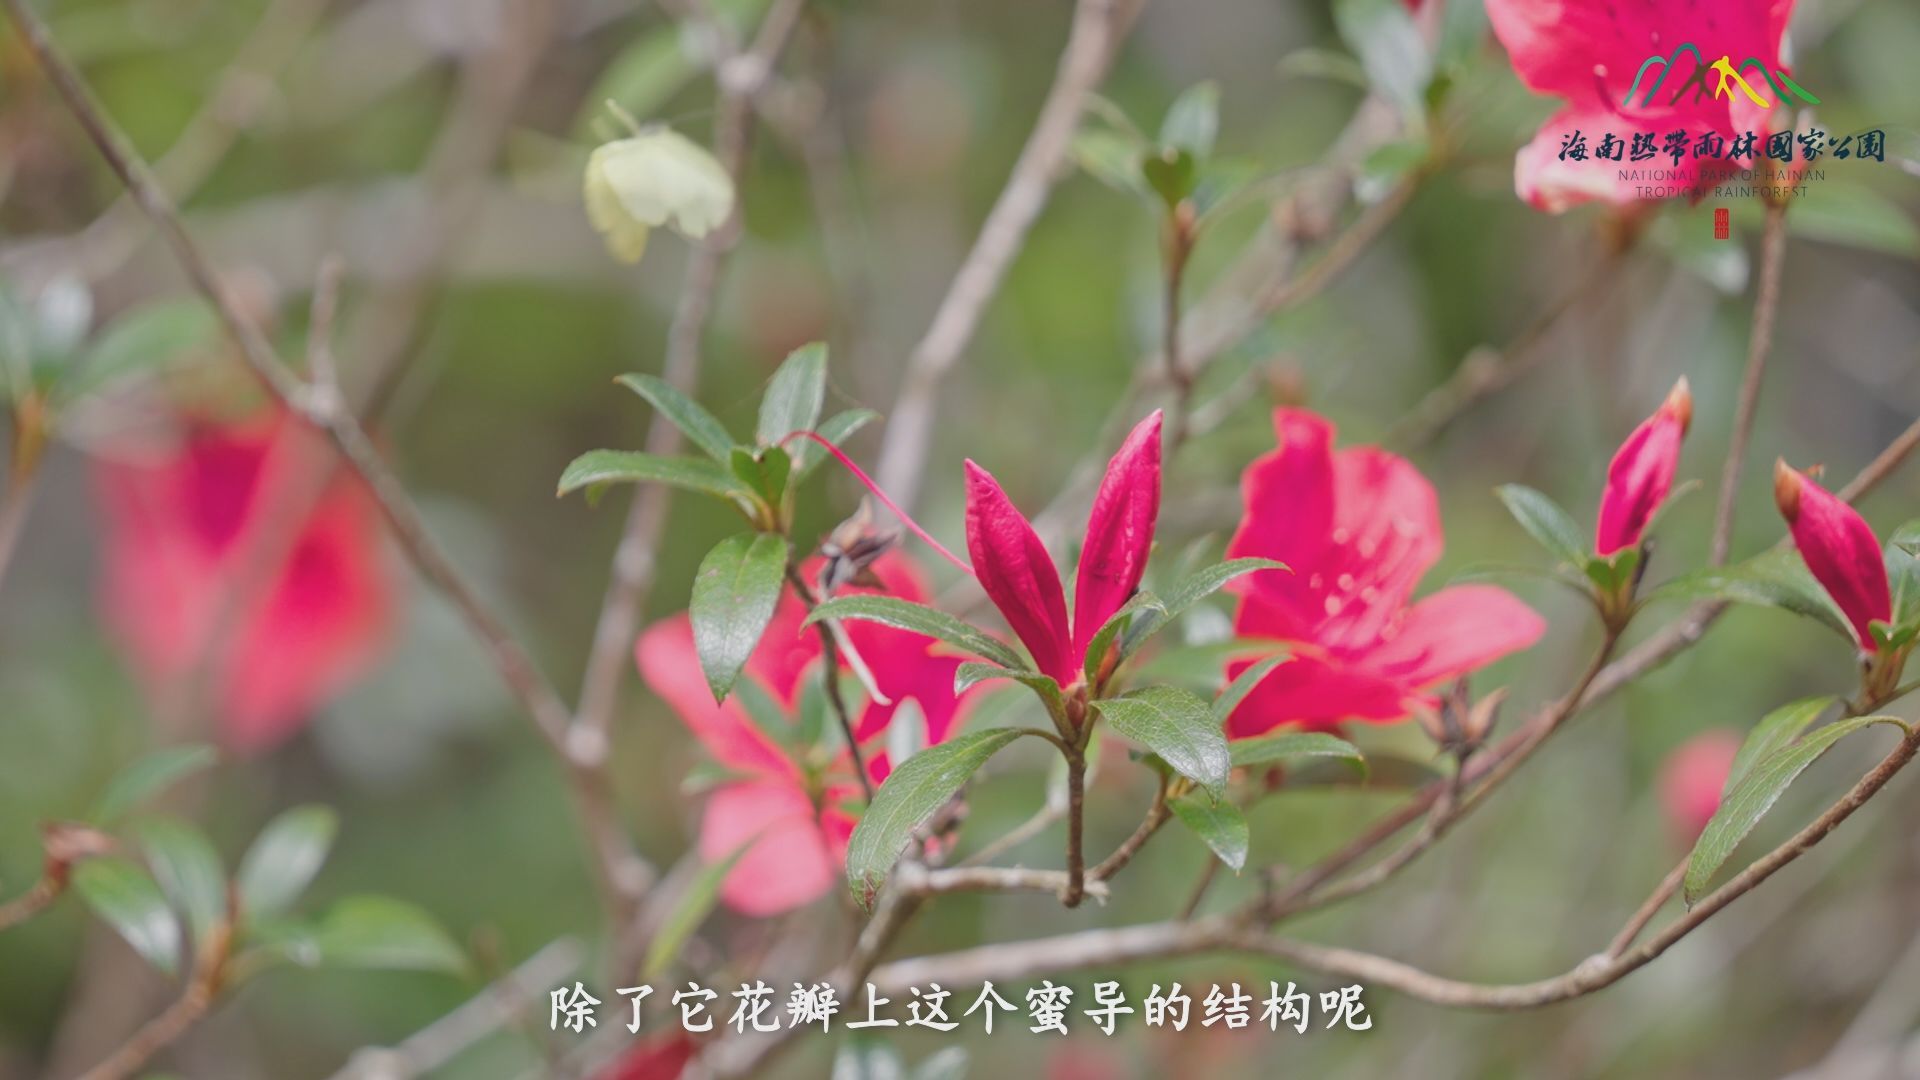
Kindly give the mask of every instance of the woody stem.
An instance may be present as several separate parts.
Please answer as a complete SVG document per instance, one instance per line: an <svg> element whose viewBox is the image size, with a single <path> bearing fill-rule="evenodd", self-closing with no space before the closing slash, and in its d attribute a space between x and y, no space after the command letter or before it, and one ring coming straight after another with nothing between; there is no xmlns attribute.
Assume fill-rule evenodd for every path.
<svg viewBox="0 0 1920 1080"><path fill-rule="evenodd" d="M1083 837L1085 769L1086 764L1083 750L1078 743L1068 743L1064 749L1067 767L1067 790L1068 830L1066 855L1068 880L1061 896L1062 903L1069 908L1078 906L1085 896L1085 875Z"/></svg>
<svg viewBox="0 0 1920 1080"><path fill-rule="evenodd" d="M1186 440L1190 427L1189 416L1196 374L1187 368L1181 356L1180 333L1182 306L1182 286L1189 255L1192 249L1191 206L1183 203L1182 207L1169 210L1165 226L1165 274L1163 304L1163 335L1162 350L1165 374L1174 391L1175 397L1167 439L1170 449L1176 449Z"/></svg>
<svg viewBox="0 0 1920 1080"><path fill-rule="evenodd" d="M1750 333L1747 361L1726 457L1711 538L1710 565L1724 564L1730 552L1735 502L1747 447L1756 416L1758 402L1778 311L1785 246L1785 203L1770 200L1767 205L1761 249L1761 268Z"/></svg>
<svg viewBox="0 0 1920 1080"><path fill-rule="evenodd" d="M823 620L816 627L822 645L823 659L822 684L829 704L839 724L856 774L867 802L871 805L875 791L856 739L850 713L841 690L838 677L840 658L838 643L829 624ZM794 563L789 562L786 576L810 613L817 605L819 599Z"/></svg>

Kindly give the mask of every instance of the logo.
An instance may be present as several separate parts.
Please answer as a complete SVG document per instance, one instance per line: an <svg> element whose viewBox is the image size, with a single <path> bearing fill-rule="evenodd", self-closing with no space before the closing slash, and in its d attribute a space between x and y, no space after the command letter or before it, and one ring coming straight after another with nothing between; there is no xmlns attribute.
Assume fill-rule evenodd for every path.
<svg viewBox="0 0 1920 1080"><path fill-rule="evenodd" d="M1730 227L1730 210L1726 208L1715 208L1713 214L1713 237L1717 240L1725 240L1730 239L1731 232Z"/></svg>
<svg viewBox="0 0 1920 1080"><path fill-rule="evenodd" d="M1689 87L1694 87L1696 96L1706 92L1706 76L1710 71L1717 77L1712 90L1713 98L1727 97L1730 101L1735 87L1757 107L1770 109L1774 106L1754 88L1740 72L1756 70L1761 81L1771 88L1781 103L1789 103L1790 95L1810 104L1820 104L1820 99L1796 83L1783 71L1770 70L1759 58L1750 57L1736 67L1726 53L1709 65L1694 44L1684 41L1667 56L1649 55L1640 67L1621 104L1631 107L1634 95L1650 67L1660 68L1639 103L1647 107L1683 55L1691 55L1694 61L1694 72L1675 92L1669 103L1677 102Z"/></svg>

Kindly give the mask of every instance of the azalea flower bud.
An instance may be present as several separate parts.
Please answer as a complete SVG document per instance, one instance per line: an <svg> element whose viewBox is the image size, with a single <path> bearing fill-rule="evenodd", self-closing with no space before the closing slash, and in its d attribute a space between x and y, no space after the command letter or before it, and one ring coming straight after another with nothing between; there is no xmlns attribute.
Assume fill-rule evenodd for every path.
<svg viewBox="0 0 1920 1080"><path fill-rule="evenodd" d="M584 197L589 221L604 237L610 252L621 261L634 264L643 256L650 229L666 224L690 239L700 239L725 222L733 211L735 192L731 177L706 149L666 127L652 127L596 148L589 158L584 179Z"/></svg>
<svg viewBox="0 0 1920 1080"><path fill-rule="evenodd" d="M1694 737L1673 751L1661 766L1657 788L1662 808L1675 834L1684 844L1692 845L1720 807L1723 790L1742 742L1739 733L1725 729L1717 729Z"/></svg>
<svg viewBox="0 0 1920 1080"><path fill-rule="evenodd" d="M1775 498L1807 567L1847 619L1862 653L1871 655L1878 650L1870 624L1892 620L1892 598L1881 547L1868 524L1855 510L1780 459L1775 468Z"/></svg>
<svg viewBox="0 0 1920 1080"><path fill-rule="evenodd" d="M1682 376L1658 410L1633 431L1613 456L1600 506L1596 532L1596 553L1604 557L1640 543L1647 525L1670 493L1683 439L1691 422L1692 402L1688 381Z"/></svg>

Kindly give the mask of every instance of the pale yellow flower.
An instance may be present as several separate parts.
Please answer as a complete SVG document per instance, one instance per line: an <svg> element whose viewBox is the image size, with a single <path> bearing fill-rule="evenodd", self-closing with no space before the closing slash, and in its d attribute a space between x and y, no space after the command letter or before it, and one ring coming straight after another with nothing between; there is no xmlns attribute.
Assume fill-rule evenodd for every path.
<svg viewBox="0 0 1920 1080"><path fill-rule="evenodd" d="M732 181L720 163L702 146L663 126L601 145L590 155L584 177L584 199L589 220L604 238L612 255L623 262L636 263L643 255L650 229L665 224L688 238L700 239L729 218L735 197Z"/></svg>

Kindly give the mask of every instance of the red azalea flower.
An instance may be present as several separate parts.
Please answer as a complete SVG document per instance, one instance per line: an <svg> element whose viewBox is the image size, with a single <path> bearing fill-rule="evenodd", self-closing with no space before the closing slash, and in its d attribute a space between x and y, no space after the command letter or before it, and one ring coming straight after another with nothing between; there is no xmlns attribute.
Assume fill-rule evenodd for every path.
<svg viewBox="0 0 1920 1080"><path fill-rule="evenodd" d="M1639 543L1646 526L1668 496L1677 467L1681 444L1691 422L1692 402L1687 381L1683 376L1657 411L1634 430L1613 457L1600 506L1596 532L1596 553L1604 557Z"/></svg>
<svg viewBox="0 0 1920 1080"><path fill-rule="evenodd" d="M1729 139L1746 132L1765 138L1769 113L1778 103L1772 88L1751 67L1740 75L1766 105L1758 104L1730 80L1728 94L1715 95L1719 75L1698 69L1725 55L1735 67L1754 57L1773 71L1782 71L1779 48L1793 8L1793 0L1698 0L1689 4L1621 3L1614 0L1486 0L1490 26L1506 48L1519 78L1532 91L1566 99L1567 105L1549 119L1516 158L1516 190L1523 200L1553 213L1592 199L1621 205L1637 201L1644 182L1619 179L1628 161L1560 159L1565 140L1578 130L1595 147L1607 133L1630 145L1636 134L1650 134L1659 148L1671 131L1686 131L1689 152L1703 134ZM1657 93L1643 106L1649 87L1663 68L1650 67L1629 103L1624 99L1650 56L1671 59ZM1657 156L1640 164L1670 166L1672 158ZM1673 53L1681 44L1693 44L1698 55ZM1692 167L1691 155L1680 166Z"/></svg>
<svg viewBox="0 0 1920 1080"><path fill-rule="evenodd" d="M1157 410L1134 428L1112 459L1089 513L1076 588L1074 615L1070 626L1061 581L1049 554L1031 526L988 472L968 459L966 532L975 574L986 593L1033 656L1037 668L1066 688L1081 678L1086 650L1102 625L1132 596L1142 578L1153 539L1160 495L1162 413Z"/></svg>
<svg viewBox="0 0 1920 1080"><path fill-rule="evenodd" d="M1391 721L1405 718L1427 689L1533 644L1545 630L1542 618L1506 591L1486 584L1448 587L1410 605L1414 585L1441 555L1442 533L1434 489L1406 460L1372 446L1333 451L1334 425L1307 410L1283 408L1274 412L1279 447L1251 463L1241 477L1245 513L1228 548L1228 557L1266 557L1287 563L1292 572L1256 571L1228 586L1241 596L1234 627L1241 636L1293 642L1295 654L1258 684L1228 719L1229 737L1254 736L1286 723L1324 731L1345 719ZM1244 659L1228 666L1230 679L1253 663Z"/></svg>
<svg viewBox="0 0 1920 1080"><path fill-rule="evenodd" d="M677 1080L694 1057L699 1045L683 1031L672 1031L647 1040L618 1058L596 1075L595 1080Z"/></svg>
<svg viewBox="0 0 1920 1080"><path fill-rule="evenodd" d="M1882 549L1870 526L1858 512L1782 460L1776 462L1775 493L1777 504L1812 575L1827 592L1852 627L1857 642L1865 655L1878 651L1869 624L1892 621L1892 597Z"/></svg>
<svg viewBox="0 0 1920 1080"><path fill-rule="evenodd" d="M331 467L331 453L309 427L279 412L236 425L191 419L179 444L154 459L104 462L97 467L98 502L104 517L104 614L156 694L176 690L205 664L226 742L240 751L262 751L294 733L314 710L366 672L383 651L395 618L394 584L382 554L377 509L360 484L345 472L337 473L300 523L288 523L287 491L304 485L314 469ZM251 574L258 587L252 596L232 596ZM274 552L282 553L277 566L262 563Z"/></svg>
<svg viewBox="0 0 1920 1080"><path fill-rule="evenodd" d="M642 635L635 650L640 673L650 688L668 703L720 764L744 777L720 784L709 798L698 843L702 859L718 862L759 836L723 882L721 896L732 908L755 917L776 914L805 904L828 892L839 873L855 818L838 806L859 794L851 781L829 788L817 809L800 769L751 718L737 694L717 706L700 670L689 617L683 613L655 625ZM961 724L965 702L953 694L954 674L962 658L935 652L932 638L868 622L852 621L842 627L891 704L869 701L855 721L855 737L863 746L882 737L903 701L913 700L926 723L925 746L942 742ZM821 651L816 632L801 629L806 609L790 591L785 594L743 673L791 714ZM886 554L871 565L888 594L919 602L929 594L920 573L904 555ZM865 757L874 782L884 781L890 768L886 753L869 750ZM811 576L818 567L817 559L802 569ZM849 587L849 593L874 591Z"/></svg>
<svg viewBox="0 0 1920 1080"><path fill-rule="evenodd" d="M1739 733L1726 729L1716 729L1691 738L1673 751L1662 764L1657 783L1661 805L1676 836L1687 846L1694 843L1720 806L1722 793L1743 740Z"/></svg>

